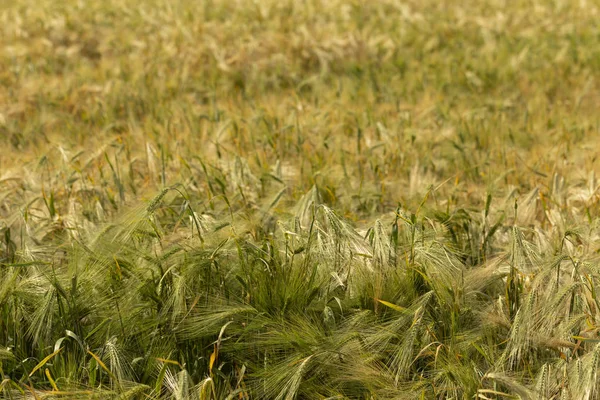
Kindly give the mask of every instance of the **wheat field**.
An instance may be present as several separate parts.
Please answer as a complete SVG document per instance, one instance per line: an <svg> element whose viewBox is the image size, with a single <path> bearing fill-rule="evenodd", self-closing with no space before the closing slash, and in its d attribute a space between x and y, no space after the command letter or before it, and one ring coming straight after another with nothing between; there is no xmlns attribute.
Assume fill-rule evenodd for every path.
<svg viewBox="0 0 600 400"><path fill-rule="evenodd" d="M587 0L200 0L62 0L0 0L0 399L233 399L558 399L589 400L600 398L600 208L597 176L600 129L600 4Z"/></svg>

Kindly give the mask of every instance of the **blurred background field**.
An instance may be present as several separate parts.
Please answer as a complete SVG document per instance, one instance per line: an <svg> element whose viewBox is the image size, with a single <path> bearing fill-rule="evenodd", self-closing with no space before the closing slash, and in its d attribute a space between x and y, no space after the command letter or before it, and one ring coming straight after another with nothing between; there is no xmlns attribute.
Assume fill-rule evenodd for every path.
<svg viewBox="0 0 600 400"><path fill-rule="evenodd" d="M597 153L600 130L600 6L592 1L559 0L373 1L341 0L265 1L54 1L5 0L0 2L0 392L1 398L230 399L376 399L455 398L593 399L599 396L600 329Z"/></svg>

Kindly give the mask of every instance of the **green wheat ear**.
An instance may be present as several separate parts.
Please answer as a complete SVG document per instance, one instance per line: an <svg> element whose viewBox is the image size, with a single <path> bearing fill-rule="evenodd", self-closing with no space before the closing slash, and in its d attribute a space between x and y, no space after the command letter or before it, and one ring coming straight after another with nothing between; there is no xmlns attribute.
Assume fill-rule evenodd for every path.
<svg viewBox="0 0 600 400"><path fill-rule="evenodd" d="M164 188L158 195L154 197L150 203L148 205L146 210L148 214L150 214L154 212L157 208L164 197L171 188Z"/></svg>

